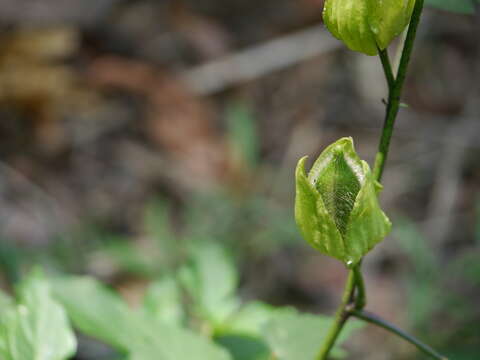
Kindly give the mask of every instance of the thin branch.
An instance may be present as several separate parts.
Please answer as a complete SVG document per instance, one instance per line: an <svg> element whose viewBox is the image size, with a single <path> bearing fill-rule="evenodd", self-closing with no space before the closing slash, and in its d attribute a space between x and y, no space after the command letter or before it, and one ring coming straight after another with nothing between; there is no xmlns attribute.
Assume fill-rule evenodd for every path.
<svg viewBox="0 0 480 360"><path fill-rule="evenodd" d="M390 87L386 116L378 151L375 161L374 172L373 170L374 177L377 181L381 181L385 165L388 155L390 143L395 123L400 107L400 100L413 48L415 41L417 30L420 20L424 4L424 0L417 0L413 12L406 38L396 78L393 87Z"/></svg>
<svg viewBox="0 0 480 360"><path fill-rule="evenodd" d="M335 317L334 323L331 327L328 334L326 339L323 344L316 359L319 360L326 360L329 354L342 330L345 324L348 319L349 313L347 310L353 296L355 288L355 275L352 269L349 274L348 278L342 298L341 304L337 310Z"/></svg>
<svg viewBox="0 0 480 360"><path fill-rule="evenodd" d="M389 89L393 89L393 88L395 84L395 78L393 72L391 62L388 53L387 49L381 50L379 48L379 55L385 75Z"/></svg>
<svg viewBox="0 0 480 360"><path fill-rule="evenodd" d="M437 352L432 348L419 340L413 336L407 333L396 326L381 318L376 315L370 313L365 311L359 310L353 310L349 313L353 316L357 318L372 324L380 327L396 335L417 347L419 350L435 359L440 360L448 360L448 358L443 356Z"/></svg>
<svg viewBox="0 0 480 360"><path fill-rule="evenodd" d="M353 271L355 280L356 293L355 300L355 309L360 310L361 310L365 307L366 303L366 295L365 286L362 273L361 270L361 264L358 264L358 265L354 267L352 271Z"/></svg>

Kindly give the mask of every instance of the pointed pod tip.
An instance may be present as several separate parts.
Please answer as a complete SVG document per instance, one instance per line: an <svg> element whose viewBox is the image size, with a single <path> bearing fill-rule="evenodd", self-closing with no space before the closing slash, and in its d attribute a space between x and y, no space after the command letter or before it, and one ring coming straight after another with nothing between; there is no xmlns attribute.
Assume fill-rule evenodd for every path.
<svg viewBox="0 0 480 360"><path fill-rule="evenodd" d="M306 176L305 163L308 158L308 156L302 156L304 157L300 158L297 164L296 171L296 177L298 177L300 175Z"/></svg>
<svg viewBox="0 0 480 360"><path fill-rule="evenodd" d="M341 153L350 156L358 157L356 154L354 145L354 141L352 137L343 137L338 140L331 145L330 145L329 149L334 151L337 153Z"/></svg>
<svg viewBox="0 0 480 360"><path fill-rule="evenodd" d="M352 137L344 137L342 138L341 138L334 143L336 146L344 148L353 149L354 147L354 142Z"/></svg>
<svg viewBox="0 0 480 360"><path fill-rule="evenodd" d="M343 137L338 140L337 139L337 143L342 143L349 144L353 145L354 142L352 137Z"/></svg>
<svg viewBox="0 0 480 360"><path fill-rule="evenodd" d="M307 160L309 156L307 155L303 156L303 157L299 159L299 163L300 163L304 164L306 160Z"/></svg>

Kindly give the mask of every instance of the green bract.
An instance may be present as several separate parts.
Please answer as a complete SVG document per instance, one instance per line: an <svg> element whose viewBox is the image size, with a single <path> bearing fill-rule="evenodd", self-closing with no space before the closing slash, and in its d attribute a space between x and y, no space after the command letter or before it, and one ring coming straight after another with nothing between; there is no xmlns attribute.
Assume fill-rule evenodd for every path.
<svg viewBox="0 0 480 360"><path fill-rule="evenodd" d="M378 184L374 179L368 164L359 158L354 149L352 138L342 138L326 148L318 158L307 176L305 169L306 156L299 160L296 171L296 191L295 218L303 236L314 248L327 255L337 258L350 267L358 263L363 256L367 253L388 234L391 228L391 223L379 206L377 195Z"/></svg>
<svg viewBox="0 0 480 360"><path fill-rule="evenodd" d="M400 34L409 23L416 0L326 0L323 13L324 21L327 27L333 35L344 42L350 49L364 53L368 55L376 55L379 47L382 50L386 48L394 38Z"/></svg>

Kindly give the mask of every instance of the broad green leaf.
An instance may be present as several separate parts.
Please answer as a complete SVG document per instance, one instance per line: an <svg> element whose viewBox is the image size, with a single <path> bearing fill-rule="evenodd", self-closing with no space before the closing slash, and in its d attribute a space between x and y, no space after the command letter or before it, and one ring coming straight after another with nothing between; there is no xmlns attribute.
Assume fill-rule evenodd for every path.
<svg viewBox="0 0 480 360"><path fill-rule="evenodd" d="M4 360L65 360L74 354L76 350L76 340L70 326L64 309L52 298L49 285L40 273L36 272L30 275L22 284L18 290L19 302L15 307L6 313L1 325L1 332L2 341L0 346Z"/></svg>
<svg viewBox="0 0 480 360"><path fill-rule="evenodd" d="M62 303L66 310L75 327L84 333L90 336L100 340L122 351L127 351L129 347L130 342L135 335L135 331L134 327L137 321L133 316L130 309L122 299L115 293L92 278L86 277L67 277L56 280L53 284L54 293L57 299Z"/></svg>
<svg viewBox="0 0 480 360"><path fill-rule="evenodd" d="M274 318L267 326L265 330L266 339L276 360L312 360L316 359L319 349L319 345L324 341L330 327L333 323L333 318L293 312L281 314ZM332 352L333 357L342 357L344 352L339 346L350 336L353 330L357 329L362 326L357 322L349 321L345 326Z"/></svg>
<svg viewBox="0 0 480 360"><path fill-rule="evenodd" d="M215 338L216 342L227 348L230 352L235 360L271 360L271 353L269 348L265 341L263 332L266 325L276 316L282 313L289 313L293 311L292 308L279 308L259 302L252 302L244 306L237 312L229 318L227 322L223 325L222 332L217 334Z"/></svg>
<svg viewBox="0 0 480 360"><path fill-rule="evenodd" d="M228 350L232 356L233 360L271 360L271 353L269 348L265 341L256 336L237 334L226 334L215 338L216 342Z"/></svg>
<svg viewBox="0 0 480 360"><path fill-rule="evenodd" d="M227 351L205 338L188 330L166 325L148 317L146 317L139 322L143 325L138 330L138 335L142 339L131 341L130 354L130 360L232 360Z"/></svg>
<svg viewBox="0 0 480 360"><path fill-rule="evenodd" d="M219 325L225 321L239 306L239 302L235 296L235 292L238 285L238 275L232 259L228 256L225 250L220 245L213 243L202 243L192 249L192 268L190 285L191 294L195 299L199 306L199 310L215 325Z"/></svg>
<svg viewBox="0 0 480 360"><path fill-rule="evenodd" d="M258 336L262 334L263 328L274 316L286 311L290 312L292 308L279 308L260 302L251 302L242 307L241 309L229 318L228 322L224 328L224 331L228 333L250 335Z"/></svg>
<svg viewBox="0 0 480 360"><path fill-rule="evenodd" d="M475 3L478 3L478 1L472 0L426 0L426 3L431 6L444 10L461 13L466 14L473 14L475 11Z"/></svg>
<svg viewBox="0 0 480 360"><path fill-rule="evenodd" d="M147 314L143 311L134 311L128 307L124 301L109 289L93 279L84 277L70 277L57 280L55 284L55 294L64 305L77 328L85 334L100 340L125 353L129 354L130 359L139 360L189 360L193 359L206 360L230 360L228 353L205 338L190 331L166 324L160 320Z"/></svg>
<svg viewBox="0 0 480 360"><path fill-rule="evenodd" d="M143 302L143 310L154 318L165 324L180 326L185 316L182 301L181 290L174 278L167 277L151 284L147 290Z"/></svg>

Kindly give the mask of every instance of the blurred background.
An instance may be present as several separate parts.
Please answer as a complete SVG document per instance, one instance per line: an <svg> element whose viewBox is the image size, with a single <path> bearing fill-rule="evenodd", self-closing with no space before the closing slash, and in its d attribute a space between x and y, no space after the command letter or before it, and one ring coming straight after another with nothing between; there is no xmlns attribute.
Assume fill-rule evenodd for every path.
<svg viewBox="0 0 480 360"><path fill-rule="evenodd" d="M215 240L231 253L241 278L239 292L243 299L259 299L274 305L290 305L315 313L332 313L337 306L347 272L341 264L311 250L300 237L293 220L294 168L299 157L307 154L314 158L327 145L342 136L353 136L360 155L372 165L383 121L386 87L379 59L351 52L327 33L321 22L322 0L221 1L217 0L1 0L0 5L0 280L3 288L11 288L33 264L41 264L52 271L94 275L118 289L134 305L149 282L182 261L182 249L189 244ZM428 9L424 15L405 91L404 106L397 123L385 176L381 202L395 225L392 234L366 258L364 267L369 297L368 308L407 329L456 360L480 359L480 144L478 140L480 107L480 18ZM351 359L387 360L422 359L413 347L370 326L350 339ZM82 356L82 344L77 359L99 359L99 355Z"/></svg>

